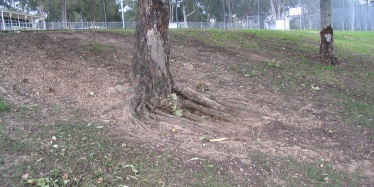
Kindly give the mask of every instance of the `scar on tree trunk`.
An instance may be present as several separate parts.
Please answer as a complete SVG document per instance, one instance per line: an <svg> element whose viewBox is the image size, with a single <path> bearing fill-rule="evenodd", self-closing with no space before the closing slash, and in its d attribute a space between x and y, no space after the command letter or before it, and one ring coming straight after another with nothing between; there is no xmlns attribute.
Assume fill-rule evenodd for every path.
<svg viewBox="0 0 374 187"><path fill-rule="evenodd" d="M333 36L333 30L331 26L327 26L329 27L323 29L320 33L321 40L320 43L320 57L321 61L330 65L338 65L338 63L337 59L334 55L334 51L333 44L334 43Z"/></svg>

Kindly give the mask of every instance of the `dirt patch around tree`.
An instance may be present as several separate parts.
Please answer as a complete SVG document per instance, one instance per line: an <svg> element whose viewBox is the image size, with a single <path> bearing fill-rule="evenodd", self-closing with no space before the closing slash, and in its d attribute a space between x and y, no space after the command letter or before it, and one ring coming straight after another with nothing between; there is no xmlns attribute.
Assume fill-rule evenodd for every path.
<svg viewBox="0 0 374 187"><path fill-rule="evenodd" d="M246 119L240 119L243 123L237 124L223 121L201 113L207 123L193 124L176 117L166 120L149 122L145 127L136 126L128 122L124 114L128 97L132 91L129 76L133 56L134 36L130 33L94 32L13 32L0 34L0 96L6 101L14 105L43 106L43 111L37 120L25 122L36 128L38 124L48 124L65 120L79 111L84 121L105 123L106 137L118 142L130 142L145 148L162 152L169 152L187 159L193 157L208 158L217 163L234 179L250 183L258 178L280 185L287 184L281 172L290 165L284 160L306 163L320 163L321 167L328 165L339 171L366 176L362 184L369 186L374 183L374 149L373 132L365 128L356 128L332 118L334 113L328 110L325 103L317 98L323 97L323 92L312 91L306 88L291 95L278 92L259 82L254 77L252 82L242 74L230 70L230 65L236 65L242 58L249 58L252 62L273 61L263 53L250 53L244 49L240 51L233 51L205 46L199 41L171 38L171 72L177 82L194 89L205 87L203 93L210 98L224 101L225 105L239 107L250 111ZM0 123L17 124L21 120L8 115L3 115ZM219 138L228 138L227 140L215 142L204 141ZM1 153L6 160L13 160L11 156ZM58 109L58 115L51 115L50 111ZM1 169L9 167L2 164ZM27 159L19 156L18 160Z"/></svg>

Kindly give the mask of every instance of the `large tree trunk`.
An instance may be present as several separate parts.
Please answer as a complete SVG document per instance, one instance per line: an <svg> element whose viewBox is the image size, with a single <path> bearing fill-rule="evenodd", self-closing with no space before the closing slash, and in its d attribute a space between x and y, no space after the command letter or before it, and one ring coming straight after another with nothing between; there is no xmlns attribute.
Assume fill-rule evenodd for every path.
<svg viewBox="0 0 374 187"><path fill-rule="evenodd" d="M190 112L196 112L208 115L224 121L230 121L236 124L244 124L240 119L244 119L248 121L256 119L246 111L235 110L212 99L206 97L202 94L186 87L175 83L169 69L169 60L170 52L168 26L169 22L168 6L169 0L140 0L138 3L138 9L136 33L136 39L134 56L134 60L132 65L131 78L133 89L129 102L128 108L130 113L130 119L133 122L142 126L149 124L163 116L168 116L170 112L176 116L182 117L181 110L176 110L184 107L183 116L194 121L206 121L204 118ZM167 104L163 104L166 99L174 98L175 103ZM179 94L179 98L175 98L176 94L171 96L172 92ZM214 124L212 127L213 131L218 130ZM163 114L156 116L152 114Z"/></svg>
<svg viewBox="0 0 374 187"><path fill-rule="evenodd" d="M334 55L333 46L333 38L332 17L332 0L320 0L320 6L321 22L321 26L320 39L321 37L320 44L320 57L322 61L328 64L334 65L338 63Z"/></svg>
<svg viewBox="0 0 374 187"><path fill-rule="evenodd" d="M169 22L168 4L169 0L140 0L138 3L138 8L136 32L136 39L134 56L134 60L132 66L131 78L133 87L134 88L130 102L130 107L133 114L142 116L147 113L155 106L160 106L162 100L172 93L173 80L169 68L169 60L170 52L168 26Z"/></svg>

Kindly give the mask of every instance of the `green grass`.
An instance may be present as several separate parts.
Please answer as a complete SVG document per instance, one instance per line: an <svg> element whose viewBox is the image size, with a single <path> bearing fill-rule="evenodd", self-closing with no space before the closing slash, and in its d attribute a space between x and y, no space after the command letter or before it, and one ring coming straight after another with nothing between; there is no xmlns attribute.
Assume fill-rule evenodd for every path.
<svg viewBox="0 0 374 187"><path fill-rule="evenodd" d="M10 111L8 110L10 110L10 106L4 101L0 98L0 112Z"/></svg>
<svg viewBox="0 0 374 187"><path fill-rule="evenodd" d="M364 55L370 57L374 57L373 50L374 52L374 46L372 45L374 42L373 32L356 32L340 31L336 31L335 33L334 31L335 44L339 46L340 49L344 49L346 51L351 51L358 54Z"/></svg>

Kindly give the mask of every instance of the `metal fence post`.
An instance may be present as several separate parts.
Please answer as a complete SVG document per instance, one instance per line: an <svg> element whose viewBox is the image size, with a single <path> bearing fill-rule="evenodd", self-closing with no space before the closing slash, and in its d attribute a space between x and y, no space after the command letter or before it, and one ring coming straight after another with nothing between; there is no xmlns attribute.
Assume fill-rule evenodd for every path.
<svg viewBox="0 0 374 187"><path fill-rule="evenodd" d="M351 31L354 31L355 30L354 26L355 28L355 11L354 0L351 0L351 18L352 16L351 21Z"/></svg>
<svg viewBox="0 0 374 187"><path fill-rule="evenodd" d="M261 29L260 20L260 0L257 0L257 7L258 11L257 9L258 13L258 29Z"/></svg>
<svg viewBox="0 0 374 187"><path fill-rule="evenodd" d="M107 16L106 4L106 0L103 0L104 15L104 20L106 29L108 29Z"/></svg>
<svg viewBox="0 0 374 187"><path fill-rule="evenodd" d="M121 6L122 20L122 28L125 28L125 24L124 15L123 2L123 0L120 0Z"/></svg>

